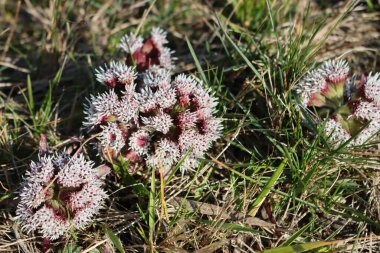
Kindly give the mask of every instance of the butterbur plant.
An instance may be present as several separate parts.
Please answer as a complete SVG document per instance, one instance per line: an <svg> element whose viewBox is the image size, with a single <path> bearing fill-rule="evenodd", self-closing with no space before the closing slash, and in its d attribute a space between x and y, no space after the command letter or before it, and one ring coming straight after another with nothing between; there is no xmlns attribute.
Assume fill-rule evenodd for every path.
<svg viewBox="0 0 380 253"><path fill-rule="evenodd" d="M118 95L112 89L97 96L93 96L88 107L86 120L84 124L98 130L98 138L103 155L109 160L116 160L120 156L136 165L147 165L153 168L164 168L166 172L174 165L179 162L182 157L186 156L181 167L183 169L195 167L205 151L211 147L212 142L219 138L221 129L221 121L213 116L216 104L216 99L210 95L208 91L202 88L200 83L191 77L179 74L172 82L169 74L166 70L153 68L142 75L143 83L137 91L132 90L128 87Z"/></svg>
<svg viewBox="0 0 380 253"><path fill-rule="evenodd" d="M300 97L303 106L315 106L322 117L327 116L324 132L330 142L335 148L345 143L349 146L361 145L372 139L380 130L380 73L371 74L367 77L363 74L359 80L355 80L355 76L351 78L349 76L349 68L347 62L340 60L328 60L322 64L320 68L308 72L304 78L296 85L296 90Z"/></svg>
<svg viewBox="0 0 380 253"><path fill-rule="evenodd" d="M131 167L146 166L156 169L163 168L165 173L183 158L182 171L188 168L195 168L204 154L219 137L222 128L220 120L214 117L215 109L217 103L210 90L204 89L199 81L189 76L179 75L172 80L171 73L171 60L167 60L170 54L161 59L162 55L171 51L163 48L162 44L166 42L165 33L160 29L154 29L149 38L144 41L139 37L131 35L124 37L121 42L121 46L124 50L128 49L133 57L141 53L146 53L144 46L153 43L153 50L159 50L159 57L155 60L156 54L147 54L147 61L139 67L140 61L135 61L138 74L129 66L130 62L127 54L126 63L111 63L109 68L101 68L96 71L97 80L109 88L106 92L91 97L85 111L86 116L84 126L97 133L101 152L104 157L112 162L116 161L121 158L129 161ZM129 76L129 82L122 82L118 77ZM121 85L107 85L107 83L116 83Z"/></svg>
<svg viewBox="0 0 380 253"><path fill-rule="evenodd" d="M74 229L82 229L92 220L102 206L107 195L103 189L101 177L105 174L93 167L93 162L86 160L82 154L71 156L61 153L60 154L50 155L46 154L40 156L38 162L31 162L30 168L27 172L20 194L20 201L16 210L17 218L22 226L23 230L30 231L39 231L45 239L54 240Z"/></svg>

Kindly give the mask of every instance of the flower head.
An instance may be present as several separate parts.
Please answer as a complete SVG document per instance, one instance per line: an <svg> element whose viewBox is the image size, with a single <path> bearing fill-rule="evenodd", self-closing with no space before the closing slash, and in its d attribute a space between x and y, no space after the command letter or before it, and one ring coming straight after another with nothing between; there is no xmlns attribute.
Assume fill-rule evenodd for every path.
<svg viewBox="0 0 380 253"><path fill-rule="evenodd" d="M115 113L118 118L118 120L126 124L130 123L133 119L135 122L138 115L139 105L137 100L136 99L135 94L133 90L127 90L123 92L121 98L120 96L120 101L117 106L115 110Z"/></svg>
<svg viewBox="0 0 380 253"><path fill-rule="evenodd" d="M96 96L91 95L90 99L85 106L85 120L82 124L87 127L92 127L100 123L106 122L110 117L114 115L120 106L119 99L115 92L111 89L110 91L99 94Z"/></svg>
<svg viewBox="0 0 380 253"><path fill-rule="evenodd" d="M330 143L335 147L338 147L347 141L351 138L351 136L349 132L343 128L342 124L335 118L331 118L327 120L324 131L325 131L325 135L329 138Z"/></svg>
<svg viewBox="0 0 380 253"><path fill-rule="evenodd" d="M172 166L179 162L181 157L188 155L189 161L183 163L183 168L197 165L197 160L203 156L204 152L210 148L213 141L219 138L222 129L221 122L213 116L216 104L216 100L193 78L181 75L172 82L166 71L157 69L145 71L142 77L144 87L136 91L135 96L129 96L128 99L120 98L117 107L112 115L107 115L103 117L112 119L112 123L105 121L95 121L101 126L100 143L104 150L112 147L119 152L115 156L121 155L132 162L141 164L143 162L149 166L163 166L166 172ZM135 115L132 117L123 117L123 115Z"/></svg>
<svg viewBox="0 0 380 253"><path fill-rule="evenodd" d="M162 167L167 170L177 163L180 157L180 150L177 144L174 142L168 139L165 138L160 140L157 144L157 146L155 152L147 158L147 162L148 166L155 168L160 168Z"/></svg>
<svg viewBox="0 0 380 253"><path fill-rule="evenodd" d="M337 147L351 138L353 138L351 142L346 145L349 147L356 145L361 145L371 140L376 134L380 132L380 109L377 105L372 102L362 101L358 101L356 100L351 102L348 108L350 108L351 112L348 116L343 114L338 113L328 120L325 127L325 134L329 139L330 143L335 147Z"/></svg>
<svg viewBox="0 0 380 253"><path fill-rule="evenodd" d="M373 74L375 75L370 74L367 79L365 84L364 85L364 89L365 97L370 100L372 101L379 106L380 106L380 73Z"/></svg>
<svg viewBox="0 0 380 253"><path fill-rule="evenodd" d="M144 130L138 130L131 135L129 139L129 143L130 149L136 153L138 155L147 155L149 151L150 145L150 137L149 132L148 132Z"/></svg>
<svg viewBox="0 0 380 253"><path fill-rule="evenodd" d="M144 71L155 65L171 70L173 66L172 63L171 50L164 45L168 42L166 38L167 35L165 31L159 28L154 28L151 32L149 37L144 40L140 37L130 34L123 37L120 43L120 47L125 51L128 65L136 65L138 71Z"/></svg>
<svg viewBox="0 0 380 253"><path fill-rule="evenodd" d="M93 168L93 163L88 161L81 155L72 157L62 154L51 155L41 156L38 162L32 162L29 170L26 174L25 182L20 194L20 201L16 211L18 219L21 223L24 230L31 231L37 230L42 233L44 237L54 240L66 233L72 228L81 229L97 214L103 203L107 193L102 189L102 182L97 175L97 170Z"/></svg>
<svg viewBox="0 0 380 253"><path fill-rule="evenodd" d="M96 77L99 82L108 87L113 88L117 86L122 88L126 87L131 86L134 84L134 80L136 79L136 73L133 67L132 67L120 62L111 61L111 62L108 67L106 64L104 67L99 67L96 71Z"/></svg>
<svg viewBox="0 0 380 253"><path fill-rule="evenodd" d="M343 97L344 89L344 85L345 81L348 77L349 69L347 62L342 60L328 60L323 63L320 68L311 71L307 73L305 77L297 85L295 89L298 94L300 95L303 106L315 106L320 107L326 105L326 99L331 100L338 100Z"/></svg>
<svg viewBox="0 0 380 253"><path fill-rule="evenodd" d="M338 61L334 60L330 60L323 63L319 69L310 71L296 87L296 90L301 97L303 106L309 106L324 107L323 113L328 111L331 116L327 121L325 127L325 134L333 146L336 147L350 139L353 140L346 146L361 145L368 141L380 131L380 73L371 74L367 77L362 73L360 81L356 81L355 78L348 78L349 68L346 62L342 60Z"/></svg>
<svg viewBox="0 0 380 253"><path fill-rule="evenodd" d="M360 101L354 109L353 114L354 117L357 118L369 121L380 121L380 106L379 106L372 102L362 101Z"/></svg>
<svg viewBox="0 0 380 253"><path fill-rule="evenodd" d="M172 59L170 49L165 46L168 42L166 32L159 28L154 28L146 39L132 34L124 36L121 40L120 47L126 52L126 64L113 62L97 71L97 79L112 89L108 92L91 98L90 103L86 109L86 118L84 126L98 132L98 139L103 156L107 159L113 161L123 158L130 161L131 166L145 165L158 169L163 167L166 172L186 155L182 169L196 167L198 161L211 146L213 141L218 139L222 130L221 121L214 117L215 108L218 104L211 91L203 88L201 83L189 76L180 75L171 81ZM138 73L137 78L134 70L129 67L134 64ZM124 89L119 89L119 84L123 84Z"/></svg>
<svg viewBox="0 0 380 253"><path fill-rule="evenodd" d="M122 37L122 38L119 45L127 54L133 54L136 50L140 49L143 45L143 39L141 36L137 36L133 34L129 34Z"/></svg>
<svg viewBox="0 0 380 253"><path fill-rule="evenodd" d="M347 62L343 60L328 60L324 62L319 70L320 74L324 77L327 82L338 83L345 80L348 76L349 72L349 68Z"/></svg>
<svg viewBox="0 0 380 253"><path fill-rule="evenodd" d="M160 111L157 115L149 117L142 117L142 120L143 124L153 131L157 131L163 133L163 134L167 134L173 124L173 120L170 115L167 114Z"/></svg>
<svg viewBox="0 0 380 253"><path fill-rule="evenodd" d="M355 127L351 127L354 131L358 132L358 133L355 139L355 145L361 145L372 139L377 133L380 133L380 106L374 102L360 101L353 111L353 114L349 117L349 121L353 121L352 125Z"/></svg>
<svg viewBox="0 0 380 253"><path fill-rule="evenodd" d="M125 143L124 133L123 132L120 128L117 123L111 122L110 122L106 124L108 125L103 125L101 126L102 132L101 130L100 135L98 138L102 146L107 147L115 151L116 152L118 152L124 147Z"/></svg>
<svg viewBox="0 0 380 253"><path fill-rule="evenodd" d="M155 65L149 68L145 73L143 77L143 82L145 86L148 86L152 88L158 88L165 89L170 87L170 79L171 79L170 75L170 71Z"/></svg>

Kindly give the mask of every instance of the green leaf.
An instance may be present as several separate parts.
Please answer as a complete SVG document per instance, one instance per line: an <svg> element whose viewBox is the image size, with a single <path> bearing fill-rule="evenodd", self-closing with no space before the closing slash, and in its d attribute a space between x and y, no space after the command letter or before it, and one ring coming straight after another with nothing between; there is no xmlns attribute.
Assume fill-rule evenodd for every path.
<svg viewBox="0 0 380 253"><path fill-rule="evenodd" d="M128 171L129 162L125 162L123 158L120 158L121 166L116 165L118 164L113 164L113 169L116 173L118 175L123 179L125 185L128 186L132 187L133 191L137 194L145 197L149 196L149 191L142 183L135 180L135 178L130 175Z"/></svg>
<svg viewBox="0 0 380 253"><path fill-rule="evenodd" d="M33 93L32 89L32 85L30 77L30 75L28 75L27 78L27 83L28 99L28 104L30 111L31 115L33 113L34 115L34 111L35 107Z"/></svg>
<svg viewBox="0 0 380 253"><path fill-rule="evenodd" d="M311 225L312 223L313 225L314 220L311 220L311 221L300 229L290 237L282 244L280 245L283 246L288 246L296 239L304 233Z"/></svg>
<svg viewBox="0 0 380 253"><path fill-rule="evenodd" d="M252 208L248 215L250 215L254 217L262 203L272 188L279 178L282 173L283 170L288 161L288 157L286 157L278 167L271 177L268 182L265 186L262 191L252 204ZM291 153L293 153L299 142L299 140L293 148L292 147Z"/></svg>
<svg viewBox="0 0 380 253"><path fill-rule="evenodd" d="M126 252L124 250L122 244L118 236L110 230L108 229L106 229L106 232L108 236L113 243L115 247L116 247L119 252L124 253Z"/></svg>
<svg viewBox="0 0 380 253"><path fill-rule="evenodd" d="M198 71L201 76L202 80L208 85L206 86L210 86L210 84L202 68L198 59L192 46L190 41L189 41L187 37L186 36L186 41L189 48L191 54L193 58Z"/></svg>
<svg viewBox="0 0 380 253"><path fill-rule="evenodd" d="M290 246L280 247L273 249L265 250L261 252L263 253L296 253L303 252L311 250L320 248L326 246L333 245L338 243L337 241L329 242L322 241L320 242L313 242L301 244L294 245Z"/></svg>
<svg viewBox="0 0 380 253"><path fill-rule="evenodd" d="M151 181L151 185L149 197L148 215L149 235L149 239L152 244L153 242L154 233L155 217L155 174L155 170L152 169Z"/></svg>
<svg viewBox="0 0 380 253"><path fill-rule="evenodd" d="M71 243L67 245L66 245L63 250L62 253L78 253L82 252L82 248L75 243Z"/></svg>

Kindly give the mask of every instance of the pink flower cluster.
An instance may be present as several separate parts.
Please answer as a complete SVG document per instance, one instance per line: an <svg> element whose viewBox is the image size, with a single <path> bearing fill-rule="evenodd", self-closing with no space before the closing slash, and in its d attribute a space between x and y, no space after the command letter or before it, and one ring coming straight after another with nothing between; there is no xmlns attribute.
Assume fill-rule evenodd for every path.
<svg viewBox="0 0 380 253"><path fill-rule="evenodd" d="M144 71L137 73L129 66L130 62L128 56L125 63L111 63L109 68L100 68L97 72L97 79L111 89L96 96L91 96L89 103L85 111L86 117L83 125L98 132L98 138L103 156L112 161L116 160L122 157L135 165L146 165L156 169L163 168L167 171L185 157L181 169L194 168L198 163L199 158L203 157L204 152L210 148L213 141L219 138L222 127L220 120L213 116L217 103L215 98L210 95L210 91L202 88L202 84L193 78L185 75L179 75L172 80L170 71L171 67L170 51L162 46L166 41L165 33L160 29L154 29L149 38L144 41L139 37L131 35L124 37L121 42L121 47L134 57L146 59L142 61L134 59L138 70ZM153 50L159 50L159 54L148 53L144 57L140 56L147 52L144 47L153 43ZM122 82L119 76L128 76L128 82ZM123 89L114 85L107 85L113 83L123 85Z"/></svg>
<svg viewBox="0 0 380 253"><path fill-rule="evenodd" d="M154 65L160 66L166 69L170 70L172 67L172 63L171 50L164 45L168 42L166 38L167 35L166 32L159 28L153 28L148 38L144 40L141 36L137 36L133 34L125 35L121 40L120 47L125 51L126 55L126 63L130 66L134 64L139 72L145 71Z"/></svg>
<svg viewBox="0 0 380 253"><path fill-rule="evenodd" d="M380 73L371 74L366 78L363 74L360 81L356 82L348 77L349 69L348 64L344 61L338 61L330 60L322 64L322 68L309 72L303 80L297 85L296 90L301 97L304 106L315 106L329 110L329 117L325 125L325 134L334 147L338 147L342 144L348 141L347 146L352 146L361 145L369 141L379 133L380 129Z"/></svg>
<svg viewBox="0 0 380 253"><path fill-rule="evenodd" d="M18 205L16 213L19 221L21 222L23 229L29 232L37 230L42 233L43 237L54 240L66 233L72 228L81 229L92 220L94 215L97 214L107 195L102 188L102 182L97 173L97 170L93 168L93 163L88 161L81 155L71 157L64 154L57 154L55 155L47 155L39 157L39 162L31 162L30 169L26 174L25 181L20 193L20 201Z"/></svg>
<svg viewBox="0 0 380 253"><path fill-rule="evenodd" d="M296 87L296 92L300 95L301 99L303 105L308 106L315 106L319 107L323 106L328 103L331 98L342 98L343 96L344 83L348 77L349 72L349 68L347 62L342 60L329 60L322 63L321 67L306 74L306 75Z"/></svg>

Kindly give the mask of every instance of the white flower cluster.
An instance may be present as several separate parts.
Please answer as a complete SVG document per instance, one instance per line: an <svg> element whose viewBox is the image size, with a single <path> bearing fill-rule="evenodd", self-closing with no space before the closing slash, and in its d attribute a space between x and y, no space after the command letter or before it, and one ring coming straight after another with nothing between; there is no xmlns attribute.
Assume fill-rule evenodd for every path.
<svg viewBox="0 0 380 253"><path fill-rule="evenodd" d="M96 77L99 82L109 87L122 86L122 87L127 86L131 86L136 78L136 73L133 67L127 65L121 62L110 61L112 62L108 65L110 66L105 65L104 67L100 67L95 71L96 73Z"/></svg>
<svg viewBox="0 0 380 253"><path fill-rule="evenodd" d="M164 77L148 70L143 75L143 83L140 90L126 96L126 91L117 100L113 90L92 98L84 125L93 127L100 126L99 140L105 154L121 155L135 162L146 162L149 166L158 168L163 165L167 169L179 161L182 156L187 155L182 168L197 166L198 159L202 157L205 151L211 147L211 143L219 137L221 129L221 122L213 116L216 104L216 100L193 78L182 75L177 76L171 83L169 73Z"/></svg>
<svg viewBox="0 0 380 253"><path fill-rule="evenodd" d="M346 62L341 61L330 60L322 64L321 68L309 72L303 80L295 87L301 98L304 106L314 106L327 108L332 116L328 119L325 125L325 135L329 137L329 140L335 148L348 141L347 146L354 146L361 145L369 141L380 132L380 73L370 74L367 78L363 75L359 83L352 82L348 77L349 68ZM348 96L345 91L350 91Z"/></svg>
<svg viewBox="0 0 380 253"><path fill-rule="evenodd" d="M352 115L350 115L348 120L345 121L343 119L339 120L335 118L330 118L327 122L325 126L325 135L329 137L329 140L334 147L338 147L342 144L351 139L353 139L346 146L355 146L362 145L376 136L376 134L380 133L380 106L376 106L375 104L367 102L360 102L357 108ZM351 132L343 127L343 123L348 122L348 124L355 124L359 125L357 131L351 130Z"/></svg>
<svg viewBox="0 0 380 253"><path fill-rule="evenodd" d="M43 237L54 240L66 233L72 228L81 229L92 220L94 215L98 213L107 195L102 188L102 180L98 178L96 169L93 168L93 163L88 161L81 155L72 157L62 154L40 156L39 162L31 162L30 169L26 174L25 181L20 193L20 201L16 211L18 220L21 222L23 229L29 232L37 230L42 233Z"/></svg>
<svg viewBox="0 0 380 253"><path fill-rule="evenodd" d="M374 103L378 106L380 106L380 73L373 74L375 75L370 74L367 79L366 83L364 86L364 93L366 98Z"/></svg>
<svg viewBox="0 0 380 253"><path fill-rule="evenodd" d="M295 88L296 92L300 95L303 106L324 106L326 102L326 98L331 98L331 96L337 96L336 92L340 92L339 96L342 96L343 92L343 88L344 82L348 76L349 72L349 68L347 62L343 60L328 60L323 63L318 69L311 71L297 84Z"/></svg>
<svg viewBox="0 0 380 253"><path fill-rule="evenodd" d="M119 64L111 63L109 68L103 68L97 71L98 82L104 83L108 76L127 76L136 77L136 74L131 74L132 69L127 65L133 61L139 73L136 79L129 78L130 82L119 86L107 85L111 90L96 96L92 96L85 112L86 116L84 126L99 132L99 142L102 148L103 155L110 160L116 160L121 156L137 165L147 165L153 168L163 167L166 171L179 162L182 157L186 156L182 165L182 169L196 167L198 161L211 146L212 142L219 138L222 127L220 120L213 116L217 103L215 98L210 95L210 91L203 89L201 83L186 75L178 75L172 82L171 77L172 62L170 50L163 46L167 41L165 32L157 28L152 30L148 39L144 40L140 37L130 35L123 37L120 46L127 54L126 64ZM121 83L118 79L115 83ZM131 62L130 57L134 58Z"/></svg>
<svg viewBox="0 0 380 253"><path fill-rule="evenodd" d="M120 43L120 47L125 51L128 65L135 65L138 71L144 71L154 65L156 65L168 70L170 70L173 68L172 57L172 52L169 48L164 45L168 43L166 38L167 34L165 31L160 28L153 28L148 38L144 40L141 36L137 36L133 34L126 35L122 38Z"/></svg>
<svg viewBox="0 0 380 253"><path fill-rule="evenodd" d="M341 123L335 119L331 118L326 121L324 132L325 130L325 135L329 137L329 141L334 144L335 147L338 147L350 139L351 137L350 133L342 127Z"/></svg>

